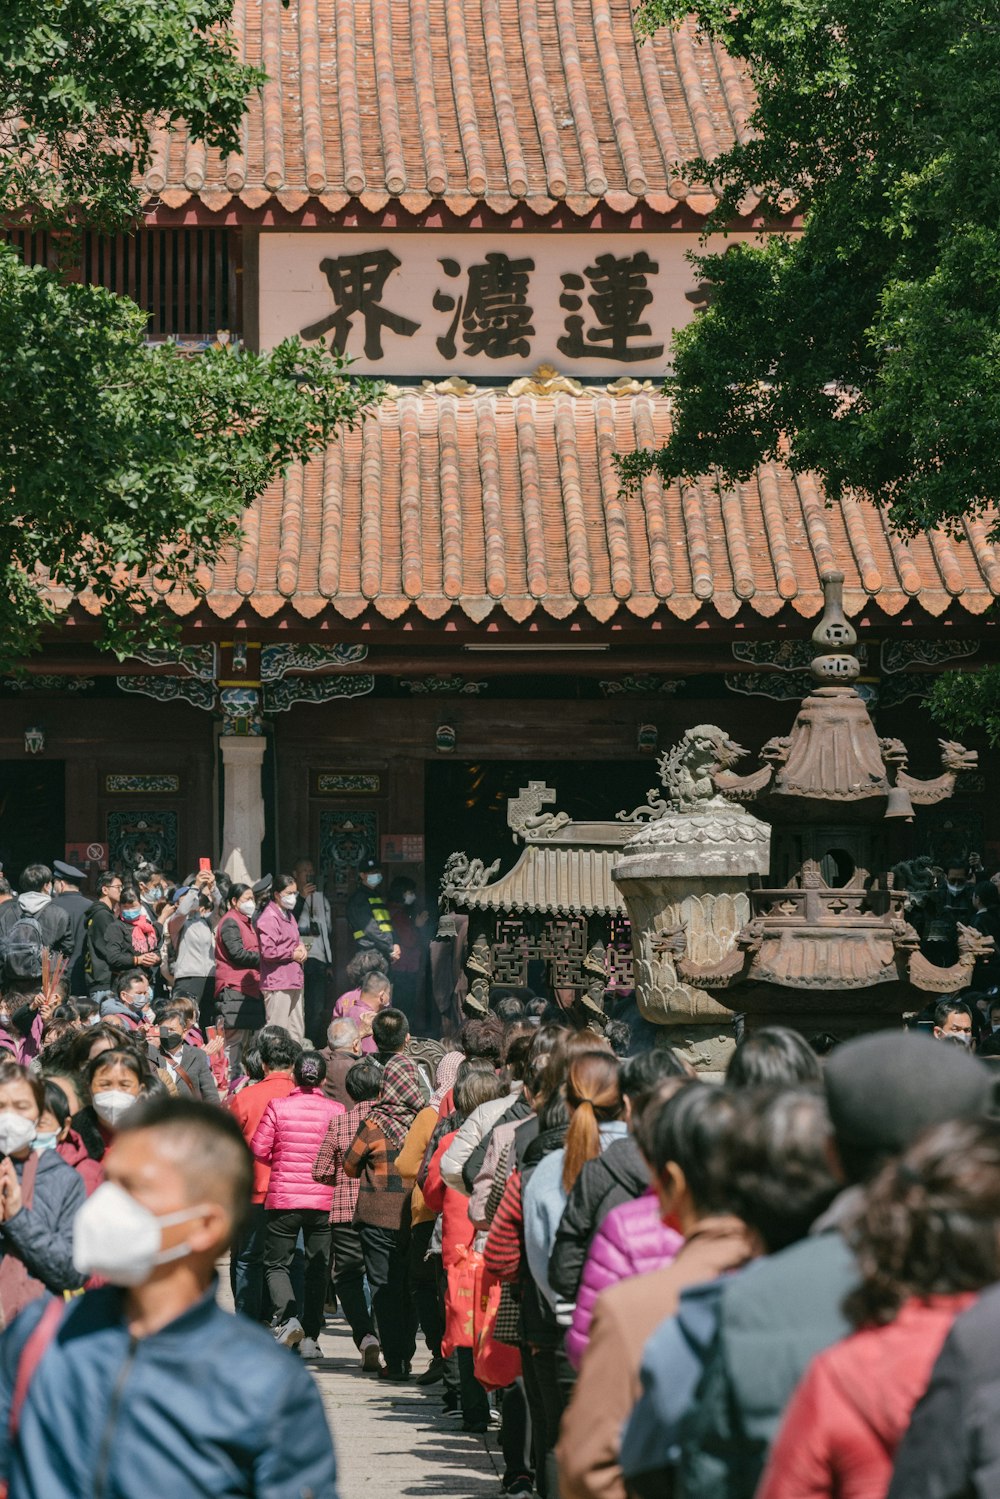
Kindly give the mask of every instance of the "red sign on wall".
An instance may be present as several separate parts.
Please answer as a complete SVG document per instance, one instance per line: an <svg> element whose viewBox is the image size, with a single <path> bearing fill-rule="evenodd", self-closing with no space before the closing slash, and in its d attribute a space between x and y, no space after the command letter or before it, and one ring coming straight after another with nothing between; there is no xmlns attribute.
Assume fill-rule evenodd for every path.
<svg viewBox="0 0 1000 1499"><path fill-rule="evenodd" d="M388 834L381 837L381 857L383 863L392 864L398 863L409 864L418 864L424 862L425 852L425 841L423 835L394 835Z"/></svg>
<svg viewBox="0 0 1000 1499"><path fill-rule="evenodd" d="M88 865L103 869L108 867L109 845L105 842L92 841L66 843L64 857L66 862L82 869L86 869Z"/></svg>

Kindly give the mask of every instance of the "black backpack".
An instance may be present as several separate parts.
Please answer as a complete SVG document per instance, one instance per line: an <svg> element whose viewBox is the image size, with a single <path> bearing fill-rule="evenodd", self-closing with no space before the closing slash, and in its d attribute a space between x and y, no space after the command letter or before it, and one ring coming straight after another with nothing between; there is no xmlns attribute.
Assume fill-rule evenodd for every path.
<svg viewBox="0 0 1000 1499"><path fill-rule="evenodd" d="M40 979L42 975L42 960L45 947L39 922L30 915L20 914L0 935L0 966L5 984L22 979Z"/></svg>

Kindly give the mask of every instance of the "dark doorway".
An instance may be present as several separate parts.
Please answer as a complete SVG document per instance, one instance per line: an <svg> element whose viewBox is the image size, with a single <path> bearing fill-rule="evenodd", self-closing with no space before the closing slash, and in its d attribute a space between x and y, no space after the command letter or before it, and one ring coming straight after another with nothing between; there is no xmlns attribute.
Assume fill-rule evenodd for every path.
<svg viewBox="0 0 1000 1499"><path fill-rule="evenodd" d="M51 865L52 858L63 858L65 846L65 762L60 760L26 761L20 762L0 762L0 855L5 875L15 886L22 869L33 861Z"/></svg>
<svg viewBox="0 0 1000 1499"><path fill-rule="evenodd" d="M451 852L464 851L472 858L481 858L488 864L499 856L503 872L511 867L519 854L507 823L507 801L531 780L542 780L558 794L550 810L567 812L574 819L613 820L618 811L628 811L645 802L648 789L658 784L655 757L645 760L613 762L436 761L428 763L426 787L426 871L429 895L435 895L443 866Z"/></svg>

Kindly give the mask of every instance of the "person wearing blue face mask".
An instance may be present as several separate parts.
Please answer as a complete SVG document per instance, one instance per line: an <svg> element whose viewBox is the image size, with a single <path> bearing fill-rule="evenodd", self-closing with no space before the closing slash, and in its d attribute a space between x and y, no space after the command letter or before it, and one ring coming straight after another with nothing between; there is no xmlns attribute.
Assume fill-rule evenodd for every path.
<svg viewBox="0 0 1000 1499"><path fill-rule="evenodd" d="M121 976L133 969L138 969L148 976L150 989L154 985L160 962L159 947L163 936L159 924L150 920L134 886L126 885L121 892L119 913L108 922L103 935L104 946L111 973L110 989L117 990ZM100 1010L102 1014L108 1013L105 999Z"/></svg>
<svg viewBox="0 0 1000 1499"><path fill-rule="evenodd" d="M55 1151L82 1179L88 1197L104 1179L101 1163L90 1156L82 1138L73 1127L73 1116L82 1108L82 1101L71 1076L46 1074L43 1079L44 1089L44 1102L39 1118L33 1148L37 1152Z"/></svg>
<svg viewBox="0 0 1000 1499"><path fill-rule="evenodd" d="M358 951L374 950L393 963L400 958L400 948L396 939L389 910L382 889L384 877L377 861L373 858L362 859L358 869L358 884L347 904L347 922Z"/></svg>
<svg viewBox="0 0 1000 1499"><path fill-rule="evenodd" d="M32 1148L38 1152L55 1150L68 1132L70 1125L70 1108L66 1095L58 1084L47 1080L44 1084L45 1098L39 1117Z"/></svg>

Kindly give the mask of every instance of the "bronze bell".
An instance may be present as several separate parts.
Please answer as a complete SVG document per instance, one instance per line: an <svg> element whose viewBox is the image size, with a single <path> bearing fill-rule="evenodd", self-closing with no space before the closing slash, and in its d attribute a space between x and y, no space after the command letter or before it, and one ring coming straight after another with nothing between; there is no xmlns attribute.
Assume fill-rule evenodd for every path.
<svg viewBox="0 0 1000 1499"><path fill-rule="evenodd" d="M907 821L912 821L914 817L914 810L908 791L903 787L897 785L889 788L886 810L884 814L885 819L901 818Z"/></svg>
<svg viewBox="0 0 1000 1499"><path fill-rule="evenodd" d="M438 940L456 940L458 934L455 916L453 912L445 912L439 918L436 935Z"/></svg>

